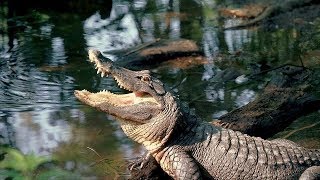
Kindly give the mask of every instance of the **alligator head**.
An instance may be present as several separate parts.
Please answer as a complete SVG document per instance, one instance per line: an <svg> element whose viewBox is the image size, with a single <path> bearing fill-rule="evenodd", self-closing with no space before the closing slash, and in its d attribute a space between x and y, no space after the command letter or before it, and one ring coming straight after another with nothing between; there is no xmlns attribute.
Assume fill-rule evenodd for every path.
<svg viewBox="0 0 320 180"><path fill-rule="evenodd" d="M119 87L131 92L126 94L115 94L106 90L95 93L90 92L86 90L76 90L75 95L79 100L86 104L99 110L115 116L117 120L119 120L122 128L127 135L134 140L145 145L145 146L149 151L155 150L165 143L172 131L179 113L178 108L172 95L166 91L161 81L151 76L149 70L137 71L133 71L119 66L110 60L106 58L97 50L90 50L88 51L90 62L94 63L97 73L101 73L101 77L111 76L115 79L119 86Z"/></svg>

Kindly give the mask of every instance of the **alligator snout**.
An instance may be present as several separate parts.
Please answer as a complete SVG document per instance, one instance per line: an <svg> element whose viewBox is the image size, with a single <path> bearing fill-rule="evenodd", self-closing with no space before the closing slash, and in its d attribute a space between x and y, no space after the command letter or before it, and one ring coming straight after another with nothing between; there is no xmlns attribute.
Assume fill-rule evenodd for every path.
<svg viewBox="0 0 320 180"><path fill-rule="evenodd" d="M101 53L100 51L92 49L89 49L88 52L89 58L91 62L92 60L93 59L99 56Z"/></svg>
<svg viewBox="0 0 320 180"><path fill-rule="evenodd" d="M109 59L103 56L100 51L92 49L91 48L88 52L89 57L89 61L95 65L95 69L97 69L97 74L100 73L101 73L101 77L104 77L109 75L110 73L111 75L111 67L113 66L113 62Z"/></svg>

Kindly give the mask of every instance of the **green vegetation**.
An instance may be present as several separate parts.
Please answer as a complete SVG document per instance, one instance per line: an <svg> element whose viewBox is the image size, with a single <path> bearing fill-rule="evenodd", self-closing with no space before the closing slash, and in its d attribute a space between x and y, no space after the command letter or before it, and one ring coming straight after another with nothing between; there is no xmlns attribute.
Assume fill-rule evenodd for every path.
<svg viewBox="0 0 320 180"><path fill-rule="evenodd" d="M1 150L2 160L0 163L0 179L6 179L8 178L18 180L22 179L26 180L37 179L47 179L50 177L60 179L58 178L78 179L79 176L70 172L61 169L57 167L53 168L49 170L41 170L41 165L52 162L52 160L50 157L42 156L37 156L33 154L25 155L17 149L9 148L4 148Z"/></svg>

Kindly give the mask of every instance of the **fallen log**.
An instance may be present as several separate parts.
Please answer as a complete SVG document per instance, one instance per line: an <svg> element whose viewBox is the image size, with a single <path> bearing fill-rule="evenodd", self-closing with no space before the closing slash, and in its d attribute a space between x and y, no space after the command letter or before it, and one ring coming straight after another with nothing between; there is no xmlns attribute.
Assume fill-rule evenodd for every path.
<svg viewBox="0 0 320 180"><path fill-rule="evenodd" d="M225 27L225 30L234 29L239 29L248 27L256 25L264 20L280 14L286 12L291 11L294 9L299 8L313 4L319 4L319 2L315 0L288 0L286 1L277 1L264 8L262 12L260 13L256 13L257 16L244 22L237 25L232 26L228 27ZM223 9L222 11L221 9L222 15L228 14L226 15L230 16L234 13L235 18L236 17L240 17L241 19L241 16L237 16L237 14L239 14L240 9L234 9L236 10L228 9L230 10ZM247 7L243 7L246 8L242 11L246 11ZM242 17L244 16L243 14ZM253 16L248 16L251 17Z"/></svg>
<svg viewBox="0 0 320 180"><path fill-rule="evenodd" d="M200 56L203 57L203 53L194 41L190 40L183 39L177 40L166 40L156 39L156 40L149 42L133 48L129 49L115 51L103 52L105 53L114 55L119 57L116 62L122 66L133 68L133 69L141 67L152 66L157 65L165 61L174 59L182 57L187 57L194 56L195 58Z"/></svg>
<svg viewBox="0 0 320 180"><path fill-rule="evenodd" d="M281 88L274 86L268 86L260 96L255 100L247 105L233 111L219 118L219 120L213 122L214 125L239 131L254 136L258 136L264 138L268 138L279 132L283 130L296 119L300 117L316 111L320 108L320 100L311 95L306 92L308 87L303 87L299 89Z"/></svg>
<svg viewBox="0 0 320 180"><path fill-rule="evenodd" d="M279 72L274 73L274 77L279 77L273 79L273 80L256 99L245 106L234 110L222 116L217 120L212 122L214 125L239 131L252 136L258 136L264 138L268 138L283 130L295 120L302 116L312 113L320 109L320 99L313 94L315 86L311 84L317 76L313 76L312 71L298 66L287 65L280 68L273 68Z"/></svg>

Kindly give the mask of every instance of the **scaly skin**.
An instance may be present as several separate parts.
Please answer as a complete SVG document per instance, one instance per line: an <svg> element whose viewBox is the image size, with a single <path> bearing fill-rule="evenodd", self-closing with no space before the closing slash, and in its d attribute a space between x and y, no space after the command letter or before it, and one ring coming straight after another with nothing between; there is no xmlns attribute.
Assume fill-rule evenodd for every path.
<svg viewBox="0 0 320 180"><path fill-rule="evenodd" d="M91 93L85 90L79 91L75 91L75 95L80 101L104 112L114 115L118 119L125 134L136 142L143 144L148 151L156 160L165 172L175 179L295 179L315 179L320 178L320 150L310 150L299 146L291 141L280 139L269 141L259 138L246 135L239 132L221 128L200 120L195 116L188 113L189 111L181 108L172 94L166 90L161 82L150 75L150 71L132 71L118 66L111 61L103 57L99 51L89 50L89 60L94 63L99 72L102 72L102 77L106 75L112 75L121 87L134 93L122 95L117 95L107 92Z"/></svg>

